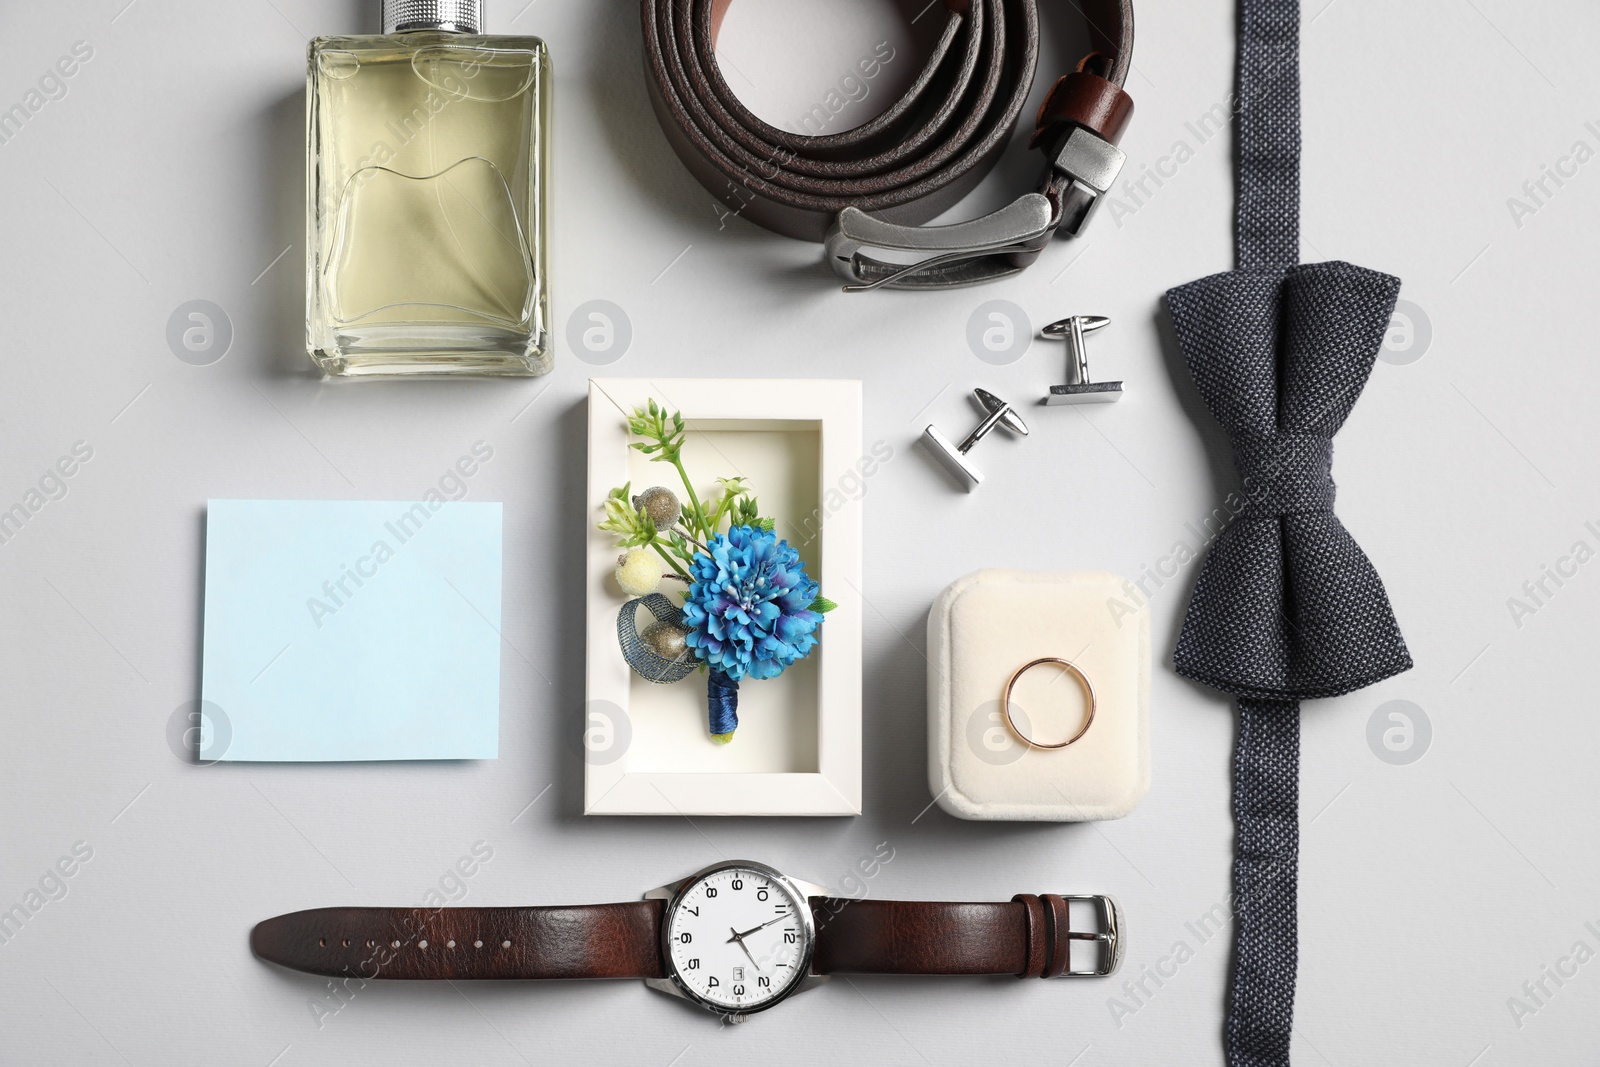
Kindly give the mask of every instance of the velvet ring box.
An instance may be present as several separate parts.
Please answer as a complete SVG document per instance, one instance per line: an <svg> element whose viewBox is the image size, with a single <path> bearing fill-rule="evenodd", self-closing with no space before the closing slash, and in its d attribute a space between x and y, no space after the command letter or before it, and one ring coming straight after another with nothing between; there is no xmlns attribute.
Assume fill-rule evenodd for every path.
<svg viewBox="0 0 1600 1067"><path fill-rule="evenodd" d="M1148 790L1150 777L1149 708L1151 669L1149 606L1125 578L1102 572L1036 572L990 569L968 575L948 587L935 602L929 617L929 785L940 806L951 815L968 820L1079 821L1114 819L1128 814ZM1075 663L1093 685L1097 705L1092 723L1076 743L1053 750L1028 747L1008 727L1000 703L1008 680L1024 665L1047 656ZM1015 684L1011 704L1017 725L1038 743L1064 741L1082 725L1088 704L1083 686L1061 667L1045 664L1027 672Z"/></svg>

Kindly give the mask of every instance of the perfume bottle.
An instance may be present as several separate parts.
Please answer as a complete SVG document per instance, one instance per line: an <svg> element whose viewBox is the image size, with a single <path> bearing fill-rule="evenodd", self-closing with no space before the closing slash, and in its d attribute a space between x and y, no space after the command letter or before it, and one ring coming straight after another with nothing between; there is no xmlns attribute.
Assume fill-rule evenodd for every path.
<svg viewBox="0 0 1600 1067"><path fill-rule="evenodd" d="M310 43L308 57L307 349L315 362L331 375L531 375L549 372L552 363L546 260L550 74L547 47L538 37L484 36L480 0L382 0L382 35L319 37Z"/></svg>

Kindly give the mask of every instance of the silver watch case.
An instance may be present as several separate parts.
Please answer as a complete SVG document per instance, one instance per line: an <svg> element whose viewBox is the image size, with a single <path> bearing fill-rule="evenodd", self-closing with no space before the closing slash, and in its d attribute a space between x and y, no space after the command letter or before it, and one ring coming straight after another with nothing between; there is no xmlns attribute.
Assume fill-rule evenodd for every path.
<svg viewBox="0 0 1600 1067"><path fill-rule="evenodd" d="M810 974L816 948L816 926L809 904L810 897L831 897L836 895L824 886L789 876L766 864L747 860L729 860L710 865L674 882L655 888L642 895L645 900L658 899L667 901L662 917L660 934L662 958L668 977L644 979L652 989L683 999L732 1023L742 1023L751 1015L767 1010L802 992L812 989L828 981L829 976ZM685 984L677 970L667 943L671 917L687 887L716 872L731 868L753 870L782 883L807 905L800 916L805 940L799 968L804 976L765 1004L745 1012L733 1012L707 1001Z"/></svg>

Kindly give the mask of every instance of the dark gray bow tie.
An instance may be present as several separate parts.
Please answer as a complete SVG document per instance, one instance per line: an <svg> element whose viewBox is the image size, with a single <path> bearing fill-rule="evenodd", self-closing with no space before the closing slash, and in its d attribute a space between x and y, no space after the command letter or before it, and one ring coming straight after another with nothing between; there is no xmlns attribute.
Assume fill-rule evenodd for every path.
<svg viewBox="0 0 1600 1067"><path fill-rule="evenodd" d="M1399 279L1341 262L1298 265L1300 189L1299 1L1240 0L1236 162L1239 171L1234 234L1238 268L1168 291L1177 337L1201 396L1231 437L1248 504L1242 515L1217 538L1202 569L1177 646L1174 663L1181 674L1238 696L1239 726L1233 766L1235 952L1225 1036L1229 1067L1289 1067L1298 956L1297 924L1299 700L1348 693L1410 668L1411 661L1377 571L1333 513L1332 441L1367 383L1397 300Z"/></svg>
<svg viewBox="0 0 1600 1067"><path fill-rule="evenodd" d="M1239 730L1234 762L1236 958L1226 1036L1231 1067L1288 1067L1298 961L1297 906L1300 699L1344 695L1412 666L1381 578L1334 513L1333 440L1368 380L1399 294L1399 279L1340 262L1224 272L1168 291L1177 337L1200 395L1230 436L1248 504L1238 519L1218 536L1202 568L1176 648L1178 673L1238 696Z"/></svg>
<svg viewBox="0 0 1600 1067"><path fill-rule="evenodd" d="M1232 441L1248 504L1239 519L1221 533L1204 563L1175 653L1178 673L1238 696L1278 701L1326 697L1349 693L1412 667L1382 582L1368 558L1333 513L1332 442L1367 382L1390 321L1401 282L1394 277L1338 261L1272 270L1242 270L1218 274L1169 291L1168 299L1178 339L1199 392Z"/></svg>
<svg viewBox="0 0 1600 1067"><path fill-rule="evenodd" d="M1298 956L1297 924L1299 700L1348 693L1410 668L1411 661L1377 571L1333 513L1332 441L1367 383L1397 300L1399 279L1339 262L1299 265L1300 121L1298 0L1241 0L1236 159L1239 179L1235 224L1237 269L1169 290L1168 301L1181 348L1203 399L1230 435L1248 503L1242 515L1217 538L1202 569L1175 652L1178 673L1238 696L1239 724L1233 767L1236 951L1225 1036L1229 1067L1289 1067Z"/></svg>

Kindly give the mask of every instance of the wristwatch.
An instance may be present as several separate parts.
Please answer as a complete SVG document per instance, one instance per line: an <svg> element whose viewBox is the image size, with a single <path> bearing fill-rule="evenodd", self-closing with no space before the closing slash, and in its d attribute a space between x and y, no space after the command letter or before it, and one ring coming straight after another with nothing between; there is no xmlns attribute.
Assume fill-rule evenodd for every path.
<svg viewBox="0 0 1600 1067"><path fill-rule="evenodd" d="M1110 897L1022 894L1005 903L912 902L846 898L755 861L725 861L648 892L637 902L558 907L322 908L281 915L258 923L251 935L251 949L263 960L318 975L359 979L538 979L643 978L648 985L737 1022L841 973L925 974L929 975L1008 974L1021 978L1110 975L1121 963L1121 915ZM1075 902L1092 910L1096 929L1075 932L1069 906ZM1074 941L1088 958L1074 961Z"/></svg>

